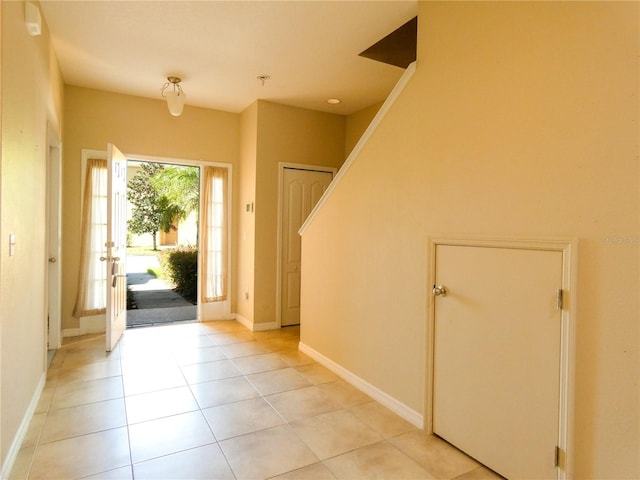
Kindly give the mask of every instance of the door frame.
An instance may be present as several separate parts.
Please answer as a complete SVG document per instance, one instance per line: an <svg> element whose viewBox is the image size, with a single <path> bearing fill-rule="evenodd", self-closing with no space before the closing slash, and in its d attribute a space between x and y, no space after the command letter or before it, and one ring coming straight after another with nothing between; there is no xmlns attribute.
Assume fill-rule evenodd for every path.
<svg viewBox="0 0 640 480"><path fill-rule="evenodd" d="M291 169L332 173L332 183L335 179L338 169L334 167L284 162L278 162L278 195L277 218L277 246L276 261L277 265L276 272L276 323L275 328L278 329L282 327L282 307L281 300L282 288L281 284L282 278L282 248L283 241L282 237L284 180L284 172L287 168ZM323 200L318 200L319 205Z"/></svg>
<svg viewBox="0 0 640 480"><path fill-rule="evenodd" d="M198 266L197 270L198 278L201 278L202 258L200 252L202 248L200 231L204 223L202 202L203 180L202 169L206 166L214 166L223 167L228 170L228 181L227 204L228 224L227 241L229 246L227 254L228 270L227 269L228 287L227 301L204 304L201 300L201 281L197 281L197 322L201 322L213 320L224 320L232 318L230 311L233 292L232 259L233 246L232 242L233 220L232 214L233 210L233 165L229 163L168 157L162 157L124 153L128 160L133 161L157 163L161 164L196 167L200 169L200 190L198 226Z"/></svg>
<svg viewBox="0 0 640 480"><path fill-rule="evenodd" d="M233 192L232 188L233 178L233 167L232 163L217 162L205 160L193 160L181 158L152 156L148 155L123 152L129 161L150 162L171 165L179 165L197 167L201 169L205 166L221 166L227 168L229 172L227 201L228 205L229 220L228 227L228 242L230 246L227 259L229 267L228 271L229 295L224 309L225 315L230 308L231 303L230 299L233 294L233 282L231 266L233 246L231 242L233 227L232 206ZM106 315L101 315L80 318L80 328L68 332L67 336L104 332ZM106 150L100 150L82 149L81 179L85 178L86 167L88 158L97 158L106 159L107 155ZM203 312L200 299L200 282L198 282L197 322L207 321L207 312ZM85 186L82 180L81 189L81 195L83 195ZM198 274L200 277L200 256L199 254L198 267ZM202 191L202 175L200 175L200 187ZM200 235L198 235L198 249L200 249ZM202 212L202 204L199 211ZM202 220L199 218L200 226Z"/></svg>
<svg viewBox="0 0 640 480"><path fill-rule="evenodd" d="M62 299L61 288L62 282L61 241L62 219L62 192L61 188L62 176L62 144L55 134L50 133L49 137L47 157L47 208L46 212L47 226L46 268L47 272L47 307L46 312L47 350L56 350L60 348L62 335L61 324Z"/></svg>
<svg viewBox="0 0 640 480"><path fill-rule="evenodd" d="M439 235L428 238L428 275L426 287L427 307L426 371L425 396L424 429L426 433L433 434L434 363L435 343L435 301L431 291L436 279L436 249L438 245L540 250L561 252L563 257L562 276L563 304L561 312L560 387L559 396L559 427L558 446L560 450L560 465L558 469L558 480L573 478L574 436L575 363L577 306L577 270L578 240L574 238L521 238L458 236Z"/></svg>

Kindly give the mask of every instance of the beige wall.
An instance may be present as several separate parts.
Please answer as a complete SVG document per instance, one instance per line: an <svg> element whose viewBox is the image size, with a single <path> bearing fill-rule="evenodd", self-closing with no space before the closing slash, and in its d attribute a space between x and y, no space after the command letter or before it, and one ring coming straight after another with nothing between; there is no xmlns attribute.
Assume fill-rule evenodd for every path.
<svg viewBox="0 0 640 480"><path fill-rule="evenodd" d="M0 306L1 370L0 374L1 408L0 444L3 468L14 439L40 383L44 379L46 347L47 235L46 226L47 157L50 135L61 139L62 105L61 77L51 48L48 30L44 21L42 36L30 37L24 25L24 2L1 2L2 88L2 160L0 174L1 207L0 228L2 239L0 250ZM15 256L9 256L8 243L10 233L17 235Z"/></svg>
<svg viewBox="0 0 640 480"><path fill-rule="evenodd" d="M255 250L254 273L255 291L253 324L276 322L277 231L278 201L278 163L282 162L335 167L340 167L344 160L344 148L345 120L343 116L286 106L264 101L258 101L257 128L256 192L255 209Z"/></svg>
<svg viewBox="0 0 640 480"><path fill-rule="evenodd" d="M231 310L258 322L273 322L275 318L275 259L277 204L277 163L281 161L339 167L345 158L345 117L287 107L260 101L251 106L241 115L187 106L183 115L177 118L168 115L165 102L64 85L46 27L40 37L28 37L24 23L24 2L1 2L2 36L2 89L12 94L2 94L2 146L0 192L2 242L0 246L1 377L0 412L0 448L3 464L21 422L44 374L46 346L46 193L47 189L46 158L49 136L63 140L63 172L62 329L78 328L78 320L72 316L77 288L80 219L81 149L106 150L106 143L115 143L123 152L141 155L231 163L234 168L233 197L232 280L236 287L232 292ZM244 205L251 202L262 205L260 225L256 228L256 217L244 215ZM11 231L18 238L16 255L9 258L6 242ZM355 142L356 130L364 130L363 115L358 113L349 137ZM261 292L258 307L254 307L255 285ZM249 302L243 303L240 297L246 289L250 294ZM62 139L63 110L66 128Z"/></svg>
<svg viewBox="0 0 640 480"><path fill-rule="evenodd" d="M80 217L81 149L104 150L107 143L113 143L126 153L194 160L201 159L232 163L237 167L234 173L233 257L232 280L234 285L231 309L251 323L271 323L276 321L276 256L277 244L278 162L284 162L339 167L345 158L345 132L349 132L350 141L355 144L377 110L375 106L347 117L286 106L258 100L240 115L187 106L184 115L176 118L166 114L166 104L162 101L122 95L72 86L65 86L65 121L72 126L64 137L64 190L63 301L63 329L78 328L78 320L72 316L77 287ZM246 203L254 203L254 213L246 213Z"/></svg>
<svg viewBox="0 0 640 480"><path fill-rule="evenodd" d="M65 86L65 123L71 127L65 130L64 143L63 174L63 207L64 211L63 230L63 329L78 328L78 319L72 316L77 288L80 242L81 149L105 150L107 143L113 143L124 153L190 160L201 160L233 164L233 223L237 220L238 165L239 161L240 115L186 105L183 115L175 118L169 114L164 101L123 95L72 86ZM235 275L236 257L232 256L232 275ZM235 311L235 296L231 297L231 312Z"/></svg>
<svg viewBox="0 0 640 480"><path fill-rule="evenodd" d="M380 102L347 116L345 119L345 148L344 153L346 158L348 157L355 146L360 139L382 105L382 102Z"/></svg>
<svg viewBox="0 0 640 480"><path fill-rule="evenodd" d="M451 234L506 236L577 237L579 242L575 427L575 478L639 478L639 278L638 71L639 3L579 3L425 2L420 4L418 68L406 89L303 237L302 342L422 414L424 407L427 308L430 301L427 286L427 240L430 235Z"/></svg>
<svg viewBox="0 0 640 480"><path fill-rule="evenodd" d="M231 312L236 312L251 323L275 322L276 302L276 249L278 162L288 162L339 167L344 159L345 117L259 101L250 106L241 115L187 106L181 118L167 115L165 102L71 86L65 86L65 123L74 127L67 130L64 140L64 155L63 286L63 329L78 328L78 319L71 316L77 290L78 255L80 240L81 149L104 150L107 143L113 143L126 153L194 160L203 159L234 164L233 231L232 299ZM246 214L244 206L254 202L255 212Z"/></svg>
<svg viewBox="0 0 640 480"><path fill-rule="evenodd" d="M248 322L253 322L254 297L255 223L255 212L246 212L246 204L255 204L256 176L258 103L254 102L251 106L246 109L241 115L240 177L239 208L237 239L238 273L236 285L236 292L238 300L236 313Z"/></svg>

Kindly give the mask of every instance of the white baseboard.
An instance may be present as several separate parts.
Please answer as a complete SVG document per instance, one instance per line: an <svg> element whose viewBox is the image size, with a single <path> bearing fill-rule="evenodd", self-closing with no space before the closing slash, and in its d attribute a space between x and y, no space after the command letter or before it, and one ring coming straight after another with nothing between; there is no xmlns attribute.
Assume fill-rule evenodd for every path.
<svg viewBox="0 0 640 480"><path fill-rule="evenodd" d="M32 419L41 396L46 380L46 372L43 372L27 409L9 449L6 456L5 460L2 465L1 477L0 478L5 479L9 478L13 467L29 428Z"/></svg>
<svg viewBox="0 0 640 480"><path fill-rule="evenodd" d="M264 331L278 329L279 325L275 322L271 322L267 323L254 323L253 326L253 331Z"/></svg>
<svg viewBox="0 0 640 480"><path fill-rule="evenodd" d="M79 318L79 328L73 328L65 329L61 332L63 337L70 337L84 335L88 334L103 333L106 331L106 316L104 314L82 317Z"/></svg>
<svg viewBox="0 0 640 480"><path fill-rule="evenodd" d="M244 326L248 329L252 331L260 331L273 330L279 328L278 322L260 323L255 323L247 319L241 315L236 313L235 315L235 319Z"/></svg>
<svg viewBox="0 0 640 480"><path fill-rule="evenodd" d="M389 409L421 430L424 426L424 416L388 394L364 380L335 362L300 341L299 346L299 350L306 354L333 372L352 385L365 393Z"/></svg>
<svg viewBox="0 0 640 480"><path fill-rule="evenodd" d="M70 328L68 329L63 329L62 332L62 336L63 338L79 336L81 335L80 330L79 328Z"/></svg>
<svg viewBox="0 0 640 480"><path fill-rule="evenodd" d="M253 323L241 315L237 313L235 315L235 320L250 330L253 330Z"/></svg>

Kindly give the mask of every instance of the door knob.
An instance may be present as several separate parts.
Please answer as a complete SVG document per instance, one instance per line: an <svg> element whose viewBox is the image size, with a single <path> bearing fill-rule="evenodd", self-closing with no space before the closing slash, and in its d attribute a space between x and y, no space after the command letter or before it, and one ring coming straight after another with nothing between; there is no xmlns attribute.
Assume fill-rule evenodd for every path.
<svg viewBox="0 0 640 480"><path fill-rule="evenodd" d="M51 257L48 259L49 263L56 263L57 259L55 257Z"/></svg>
<svg viewBox="0 0 640 480"><path fill-rule="evenodd" d="M446 296L447 292L447 290L445 286L441 285L434 285L432 292L434 296L442 296L442 297Z"/></svg>

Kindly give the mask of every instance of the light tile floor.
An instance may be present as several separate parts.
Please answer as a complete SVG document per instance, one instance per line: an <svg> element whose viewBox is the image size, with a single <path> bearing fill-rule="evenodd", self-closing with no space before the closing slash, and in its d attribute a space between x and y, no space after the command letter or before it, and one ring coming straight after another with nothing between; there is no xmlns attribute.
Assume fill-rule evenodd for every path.
<svg viewBox="0 0 640 480"><path fill-rule="evenodd" d="M494 479L501 478L440 439L425 434L297 350L300 328L291 327L276 331L251 332L235 321L191 323L127 330L115 351L106 355L103 336L73 339L57 352L48 371L48 379L10 479L331 479Z"/></svg>

